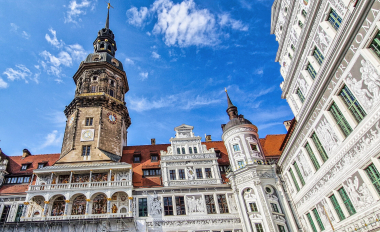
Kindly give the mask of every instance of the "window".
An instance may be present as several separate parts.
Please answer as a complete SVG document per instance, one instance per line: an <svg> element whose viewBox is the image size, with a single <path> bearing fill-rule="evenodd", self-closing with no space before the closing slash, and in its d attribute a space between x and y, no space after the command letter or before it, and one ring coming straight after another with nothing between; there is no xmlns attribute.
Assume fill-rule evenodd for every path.
<svg viewBox="0 0 380 232"><path fill-rule="evenodd" d="M133 158L133 162L136 163L140 163L141 161L141 156L139 155L134 155Z"/></svg>
<svg viewBox="0 0 380 232"><path fill-rule="evenodd" d="M307 16L307 12L304 10L302 10L302 14L305 18Z"/></svg>
<svg viewBox="0 0 380 232"><path fill-rule="evenodd" d="M198 179L202 179L203 177L202 169L196 169L197 180Z"/></svg>
<svg viewBox="0 0 380 232"><path fill-rule="evenodd" d="M91 92L94 93L96 92L97 86L91 86Z"/></svg>
<svg viewBox="0 0 380 232"><path fill-rule="evenodd" d="M185 205L184 201L184 197L182 196L177 196L175 197L176 205L176 209L177 215L186 215Z"/></svg>
<svg viewBox="0 0 380 232"><path fill-rule="evenodd" d="M192 147L189 147L189 153L192 154Z"/></svg>
<svg viewBox="0 0 380 232"><path fill-rule="evenodd" d="M111 86L115 86L115 81L113 80L111 80L110 83Z"/></svg>
<svg viewBox="0 0 380 232"><path fill-rule="evenodd" d="M171 170L169 171L170 175L170 180L176 180L176 171L175 170Z"/></svg>
<svg viewBox="0 0 380 232"><path fill-rule="evenodd" d="M342 131L345 135L347 137L352 131L352 129L338 107L334 101L329 110L333 116L336 122Z"/></svg>
<svg viewBox="0 0 380 232"><path fill-rule="evenodd" d="M93 81L96 81L97 79L97 77L95 75L93 78Z"/></svg>
<svg viewBox="0 0 380 232"><path fill-rule="evenodd" d="M205 168L205 174L206 178L213 178L212 175L211 168Z"/></svg>
<svg viewBox="0 0 380 232"><path fill-rule="evenodd" d="M278 205L274 203L270 203L271 205L272 211L278 213L279 213L279 211L277 206Z"/></svg>
<svg viewBox="0 0 380 232"><path fill-rule="evenodd" d="M303 24L302 21L301 22L299 19L298 24L301 29L303 28Z"/></svg>
<svg viewBox="0 0 380 232"><path fill-rule="evenodd" d="M146 217L148 216L147 203L147 198L139 198L139 217Z"/></svg>
<svg viewBox="0 0 380 232"><path fill-rule="evenodd" d="M281 225L278 225L279 232L286 232L285 227Z"/></svg>
<svg viewBox="0 0 380 232"><path fill-rule="evenodd" d="M356 213L356 211L344 188L343 187L338 190L338 191L341 197L346 208L350 215L352 215Z"/></svg>
<svg viewBox="0 0 380 232"><path fill-rule="evenodd" d="M23 183L29 183L31 177L24 177L24 179Z"/></svg>
<svg viewBox="0 0 380 232"><path fill-rule="evenodd" d="M324 57L321 52L320 52L318 48L315 48L313 54L314 58L316 59L319 64L320 65L321 65L324 59Z"/></svg>
<svg viewBox="0 0 380 232"><path fill-rule="evenodd" d="M163 198L164 202L164 214L167 215L173 215L173 208L172 201L172 197L165 197Z"/></svg>
<svg viewBox="0 0 380 232"><path fill-rule="evenodd" d="M288 52L288 56L291 60L292 59L292 55L289 53Z"/></svg>
<svg viewBox="0 0 380 232"><path fill-rule="evenodd" d="M317 74L315 70L311 64L309 63L307 66L307 70L313 80L314 80Z"/></svg>
<svg viewBox="0 0 380 232"><path fill-rule="evenodd" d="M230 166L224 165L220 165L219 168L221 173L226 173L229 167Z"/></svg>
<svg viewBox="0 0 380 232"><path fill-rule="evenodd" d="M374 50L374 52L380 59L380 31L378 31L376 36L375 37L372 41L369 47L373 52Z"/></svg>
<svg viewBox="0 0 380 232"><path fill-rule="evenodd" d="M21 204L19 205L18 206L17 212L16 215L15 222L20 222L20 219L22 215L22 213L24 206L25 205Z"/></svg>
<svg viewBox="0 0 380 232"><path fill-rule="evenodd" d="M229 213L228 209L227 200L226 202L226 197L223 193L223 195L217 195L218 205L219 205L220 213Z"/></svg>
<svg viewBox="0 0 380 232"><path fill-rule="evenodd" d="M185 149L186 148L182 147L182 154L185 154Z"/></svg>
<svg viewBox="0 0 380 232"><path fill-rule="evenodd" d="M249 205L251 212L258 212L258 210L257 206L255 202L251 202L253 203L249 203Z"/></svg>
<svg viewBox="0 0 380 232"><path fill-rule="evenodd" d="M380 174L379 172L373 163L372 164L368 166L365 170L365 171L370 179L375 188L379 195L380 195Z"/></svg>
<svg viewBox="0 0 380 232"><path fill-rule="evenodd" d="M86 146L82 146L82 156L89 156L90 154L90 150L91 146L89 145L84 145Z"/></svg>
<svg viewBox="0 0 380 232"><path fill-rule="evenodd" d="M233 147L234 151L240 151L240 148L238 144L234 144Z"/></svg>
<svg viewBox="0 0 380 232"><path fill-rule="evenodd" d="M317 135L315 134L317 133L313 133L311 138L312 138L313 141L318 151L321 156L322 160L325 162L327 161L328 157L325 150L324 149Z"/></svg>
<svg viewBox="0 0 380 232"><path fill-rule="evenodd" d="M366 116L366 114L364 110L359 103L348 87L345 85L342 89L339 95L343 98L345 104L349 110L355 118L358 124L359 123L363 120L362 119Z"/></svg>
<svg viewBox="0 0 380 232"><path fill-rule="evenodd" d="M215 204L214 197L213 195L205 195L205 201L208 215L209 214L216 214Z"/></svg>
<svg viewBox="0 0 380 232"><path fill-rule="evenodd" d="M151 162L157 162L158 160L158 155L151 155Z"/></svg>
<svg viewBox="0 0 380 232"><path fill-rule="evenodd" d="M304 186L305 184L305 182L299 168L297 163L295 161L293 164L294 168L295 167L297 175L298 175L299 179L300 180L302 185Z"/></svg>
<svg viewBox="0 0 380 232"><path fill-rule="evenodd" d="M310 143L306 143L305 148L306 149L309 156L313 164L313 165L317 171L320 167L320 166L317 159L316 158L316 157L310 145L308 144Z"/></svg>
<svg viewBox="0 0 380 232"><path fill-rule="evenodd" d="M194 147L194 153L197 153L197 147Z"/></svg>
<svg viewBox="0 0 380 232"><path fill-rule="evenodd" d="M315 208L312 210L315 217L317 221L317 223L321 231L325 230L324 226L318 213L316 208Z"/></svg>
<svg viewBox="0 0 380 232"><path fill-rule="evenodd" d="M342 21L342 18L337 14L335 10L331 9L330 13L329 14L328 20L335 30L339 30L337 29L339 28Z"/></svg>
<svg viewBox="0 0 380 232"><path fill-rule="evenodd" d="M177 148L177 154L181 154L180 149L181 148Z"/></svg>
<svg viewBox="0 0 380 232"><path fill-rule="evenodd" d="M27 170L27 169L29 165L30 164L22 164L21 169L22 170Z"/></svg>
<svg viewBox="0 0 380 232"><path fill-rule="evenodd" d="M46 163L39 163L37 169L40 169L44 167Z"/></svg>
<svg viewBox="0 0 380 232"><path fill-rule="evenodd" d="M2 214L1 213L0 223L5 223L7 219L9 211L10 211L11 205L4 205L4 208Z"/></svg>
<svg viewBox="0 0 380 232"><path fill-rule="evenodd" d="M263 227L261 223L255 223L256 232L264 232L264 231Z"/></svg>
<svg viewBox="0 0 380 232"><path fill-rule="evenodd" d="M85 125L88 126L92 126L93 124L93 118L86 118L86 122Z"/></svg>
<svg viewBox="0 0 380 232"><path fill-rule="evenodd" d="M295 50L295 48L293 44L291 44L291 48L294 52Z"/></svg>
<svg viewBox="0 0 380 232"><path fill-rule="evenodd" d="M143 175L146 176L154 176L161 175L161 169L144 169L143 171Z"/></svg>
<svg viewBox="0 0 380 232"><path fill-rule="evenodd" d="M308 212L307 217L311 226L313 230L313 232L318 232L316 228L310 213L309 214Z"/></svg>
<svg viewBox="0 0 380 232"><path fill-rule="evenodd" d="M179 172L179 178L180 180L184 180L185 178L185 173L184 169L180 169L178 170Z"/></svg>
<svg viewBox="0 0 380 232"><path fill-rule="evenodd" d="M294 174L293 170L290 168L289 171L291 175L293 182L298 192L300 190L299 186Z"/></svg>
<svg viewBox="0 0 380 232"><path fill-rule="evenodd" d="M110 89L109 91L109 95L112 97L114 97L114 90Z"/></svg>
<svg viewBox="0 0 380 232"><path fill-rule="evenodd" d="M17 177L13 177L11 181L11 183L16 183L17 179Z"/></svg>
<svg viewBox="0 0 380 232"><path fill-rule="evenodd" d="M328 198L330 199L330 200L333 205L334 208L338 216L341 221L345 219L345 216L336 198L334 194Z"/></svg>
<svg viewBox="0 0 380 232"><path fill-rule="evenodd" d="M302 104L304 102L305 98L301 90L299 89L301 88L297 88L297 92L296 92Z"/></svg>
<svg viewBox="0 0 380 232"><path fill-rule="evenodd" d="M18 177L17 179L17 183L23 183L23 181L24 177Z"/></svg>
<svg viewBox="0 0 380 232"><path fill-rule="evenodd" d="M245 167L244 162L245 161L238 161L238 164L239 168L244 168Z"/></svg>
<svg viewBox="0 0 380 232"><path fill-rule="evenodd" d="M250 144L251 150L253 151L257 151L258 149L257 150L257 145L255 144Z"/></svg>

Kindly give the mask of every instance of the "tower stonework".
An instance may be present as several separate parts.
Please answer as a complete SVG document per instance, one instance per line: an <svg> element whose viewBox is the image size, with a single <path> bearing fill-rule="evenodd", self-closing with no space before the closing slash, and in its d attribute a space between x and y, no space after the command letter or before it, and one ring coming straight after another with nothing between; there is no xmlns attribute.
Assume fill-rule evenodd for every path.
<svg viewBox="0 0 380 232"><path fill-rule="evenodd" d="M117 50L113 32L109 28L109 12L107 16L106 26L98 32L98 36L94 42L94 53L88 55L86 59L82 61L77 72L74 74L73 79L76 85L75 97L72 102L68 105L64 111L67 120L60 158L57 164L96 161L108 162L113 161L119 161L121 157L123 146L127 146L127 128L130 126L131 122L124 98L125 94L129 89L126 73L121 62L114 57Z"/></svg>

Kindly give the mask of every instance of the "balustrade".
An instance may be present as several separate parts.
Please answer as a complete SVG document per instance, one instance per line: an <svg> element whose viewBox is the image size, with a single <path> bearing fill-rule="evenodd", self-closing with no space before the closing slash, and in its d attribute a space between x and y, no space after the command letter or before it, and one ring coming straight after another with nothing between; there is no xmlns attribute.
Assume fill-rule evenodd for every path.
<svg viewBox="0 0 380 232"><path fill-rule="evenodd" d="M124 181L114 181L94 182L73 183L58 184L38 185L30 185L29 187L29 191L34 191L51 190L72 189L78 189L93 188L97 188L118 187L123 187L132 186L132 182L131 180L128 180Z"/></svg>
<svg viewBox="0 0 380 232"><path fill-rule="evenodd" d="M21 218L21 221L48 221L53 220L51 221L59 220L63 220L88 219L107 218L120 218L133 217L132 213L108 213L106 214L94 214L80 215L76 215L56 216L36 217L29 217Z"/></svg>

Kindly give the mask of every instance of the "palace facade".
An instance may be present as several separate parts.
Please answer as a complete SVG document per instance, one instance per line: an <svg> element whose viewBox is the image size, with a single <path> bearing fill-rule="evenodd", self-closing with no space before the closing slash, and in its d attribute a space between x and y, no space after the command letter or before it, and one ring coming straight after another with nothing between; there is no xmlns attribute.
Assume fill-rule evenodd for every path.
<svg viewBox="0 0 380 232"><path fill-rule="evenodd" d="M280 72L284 80L281 84L282 98L286 99L295 116L283 147L283 152L278 164L281 168L281 176L285 181L292 200L299 228L305 231L337 231L341 232L362 231L379 231L380 207L380 145L380 32L380 2L376 0L361 1L335 0L299 0L295 1L285 0L275 0L272 9L271 33L275 34L279 47L276 57L281 66Z"/></svg>

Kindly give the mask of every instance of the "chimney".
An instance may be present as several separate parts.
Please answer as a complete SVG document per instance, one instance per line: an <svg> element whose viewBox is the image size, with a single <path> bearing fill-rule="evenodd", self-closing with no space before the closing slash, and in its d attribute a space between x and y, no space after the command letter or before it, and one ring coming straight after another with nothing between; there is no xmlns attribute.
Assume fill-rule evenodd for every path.
<svg viewBox="0 0 380 232"><path fill-rule="evenodd" d="M212 141L211 136L212 135L206 135L205 140L207 142L211 142Z"/></svg>
<svg viewBox="0 0 380 232"><path fill-rule="evenodd" d="M286 128L287 132L288 131L291 125L292 120L286 120L288 121L284 121L283 123Z"/></svg>
<svg viewBox="0 0 380 232"><path fill-rule="evenodd" d="M156 141L155 138L152 138L151 141L151 145L156 145Z"/></svg>
<svg viewBox="0 0 380 232"><path fill-rule="evenodd" d="M23 153L22 158L24 158L30 155L31 155L31 154L28 149L23 149Z"/></svg>

